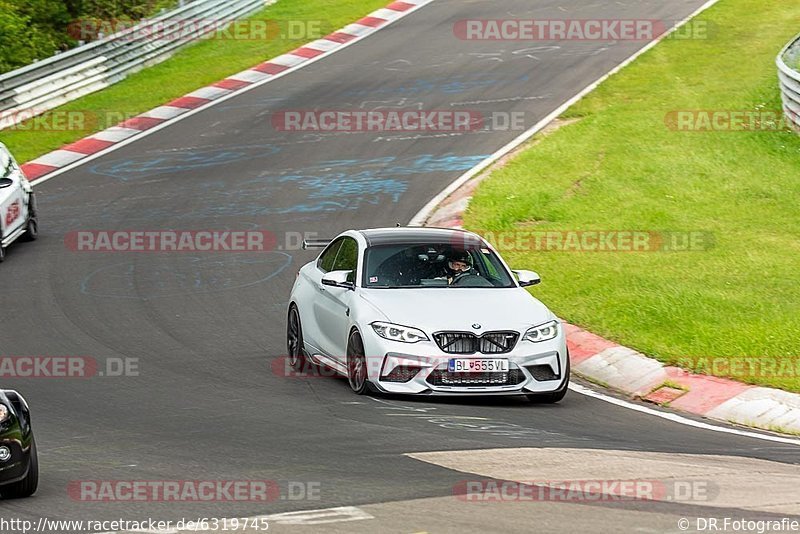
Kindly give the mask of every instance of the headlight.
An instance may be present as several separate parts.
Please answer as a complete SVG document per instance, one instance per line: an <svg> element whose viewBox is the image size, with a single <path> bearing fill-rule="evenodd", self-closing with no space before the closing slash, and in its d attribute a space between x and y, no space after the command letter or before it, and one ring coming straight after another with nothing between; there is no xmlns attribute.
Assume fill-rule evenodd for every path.
<svg viewBox="0 0 800 534"><path fill-rule="evenodd" d="M554 339L558 334L558 321L554 320L532 328L527 331L523 337L524 340L535 342L541 342Z"/></svg>
<svg viewBox="0 0 800 534"><path fill-rule="evenodd" d="M376 322L371 324L374 330L380 337L391 340L409 343L415 343L419 341L426 341L429 339L425 333L419 329L388 323L380 322Z"/></svg>
<svg viewBox="0 0 800 534"><path fill-rule="evenodd" d="M8 408L4 405L0 403L0 423L4 422L5 421L10 418L10 412Z"/></svg>

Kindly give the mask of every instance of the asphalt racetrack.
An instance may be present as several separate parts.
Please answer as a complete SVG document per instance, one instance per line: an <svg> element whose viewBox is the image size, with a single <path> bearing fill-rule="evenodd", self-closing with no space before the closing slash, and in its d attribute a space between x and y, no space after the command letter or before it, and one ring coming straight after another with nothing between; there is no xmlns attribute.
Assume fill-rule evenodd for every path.
<svg viewBox="0 0 800 534"><path fill-rule="evenodd" d="M326 134L277 131L270 116L282 110L471 110L487 115L523 112L526 129L647 43L463 41L453 36L453 24L460 19L525 18L539 18L680 20L699 7L702 0L547 0L438 0L376 34L321 61L210 108L37 186L42 234L37 243L12 246L1 270L3 355L87 356L101 363L135 359L139 376L9 380L2 386L21 390L32 406L42 473L38 493L31 499L0 502L2 517L72 519L242 517L345 506L357 507L373 519L311 526L274 523L271 532L482 532L679 531L678 518L703 516L776 517L800 513L796 488L752 496L754 488L787 483L778 470L793 473L800 459L798 446L693 428L572 392L558 406L535 406L519 398L455 399L356 397L342 378L283 377L286 301L298 268L313 257L314 251L296 250L297 234L332 236L345 229L404 224L452 180L519 135L520 131L493 129L447 134L337 132ZM477 506L453 496L455 486L475 477L515 478L490 460L510 448L523 450L517 462L523 476L536 477L530 466L542 466L541 477L570 479L674 476L748 489L736 498L698 503L505 503ZM313 499L282 497L271 502L86 502L72 497L67 488L81 480L253 480L275 480L285 493L291 483L319 489ZM270 253L80 253L65 245L66 235L77 230L266 230L275 234L279 248ZM435 451L462 451L444 456L408 456ZM617 465L618 471L597 472L598 465Z"/></svg>

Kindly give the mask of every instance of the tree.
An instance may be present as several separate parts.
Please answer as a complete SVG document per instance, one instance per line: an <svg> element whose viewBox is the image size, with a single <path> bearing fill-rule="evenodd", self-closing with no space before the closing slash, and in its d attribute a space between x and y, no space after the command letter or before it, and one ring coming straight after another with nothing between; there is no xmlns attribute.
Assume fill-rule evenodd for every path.
<svg viewBox="0 0 800 534"><path fill-rule="evenodd" d="M178 0L0 0L0 74L51 56L59 50L65 50L76 45L79 40L91 40L94 36L90 31L87 36L74 30L89 27L115 27L114 21L135 21L153 15L163 8L176 5ZM87 20L96 22L83 25Z"/></svg>
<svg viewBox="0 0 800 534"><path fill-rule="evenodd" d="M6 0L0 0L0 35L4 36L0 42L0 72L6 72L30 64L37 60L49 57L57 49L59 44L50 32L34 24L30 16L21 11L18 6Z"/></svg>

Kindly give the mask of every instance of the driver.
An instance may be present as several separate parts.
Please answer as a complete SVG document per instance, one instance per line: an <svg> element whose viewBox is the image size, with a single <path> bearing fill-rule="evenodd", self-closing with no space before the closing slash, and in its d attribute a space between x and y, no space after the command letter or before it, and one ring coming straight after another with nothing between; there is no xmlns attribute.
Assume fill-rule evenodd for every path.
<svg viewBox="0 0 800 534"><path fill-rule="evenodd" d="M463 250L453 249L448 255L442 278L447 278L448 285L452 284L457 277L470 271L472 267L472 257L467 251Z"/></svg>

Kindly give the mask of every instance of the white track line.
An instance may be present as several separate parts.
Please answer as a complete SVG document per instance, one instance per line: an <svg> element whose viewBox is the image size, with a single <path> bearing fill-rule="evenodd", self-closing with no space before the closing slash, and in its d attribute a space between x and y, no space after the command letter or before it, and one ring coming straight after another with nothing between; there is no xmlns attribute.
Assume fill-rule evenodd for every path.
<svg viewBox="0 0 800 534"><path fill-rule="evenodd" d="M636 411L688 426L718 432L732 434L740 436L793 445L800 445L800 439L787 438L732 428L718 426L690 419L674 413L661 411L620 399L601 393L578 384L571 383L568 388L577 393L601 400L605 402Z"/></svg>

